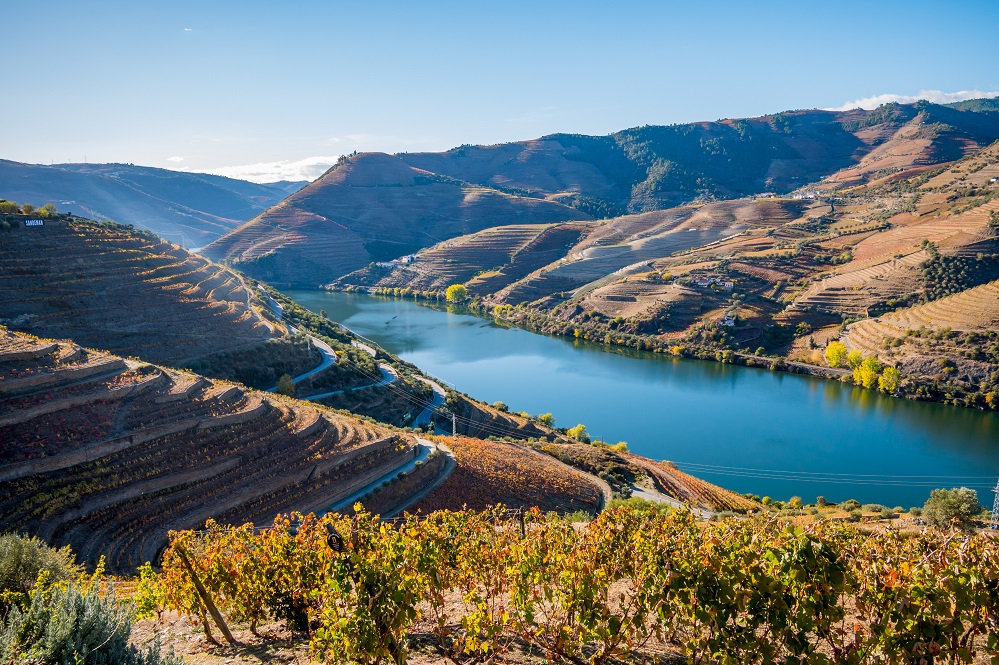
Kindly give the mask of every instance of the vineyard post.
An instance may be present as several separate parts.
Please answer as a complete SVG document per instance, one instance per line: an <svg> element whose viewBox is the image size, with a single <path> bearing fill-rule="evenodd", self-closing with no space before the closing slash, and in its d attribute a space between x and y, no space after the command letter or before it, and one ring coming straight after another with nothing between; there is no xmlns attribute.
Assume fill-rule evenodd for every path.
<svg viewBox="0 0 999 665"><path fill-rule="evenodd" d="M214 622L222 633L226 640L231 645L239 644L232 635L222 616L204 587L201 581L189 560L184 549L175 545L174 548L187 571L191 575L192 581L199 596L206 607Z"/></svg>
<svg viewBox="0 0 999 665"><path fill-rule="evenodd" d="M526 526L525 521L524 510L522 506L519 511L518 515L520 526L521 534L522 538L526 537Z"/></svg>

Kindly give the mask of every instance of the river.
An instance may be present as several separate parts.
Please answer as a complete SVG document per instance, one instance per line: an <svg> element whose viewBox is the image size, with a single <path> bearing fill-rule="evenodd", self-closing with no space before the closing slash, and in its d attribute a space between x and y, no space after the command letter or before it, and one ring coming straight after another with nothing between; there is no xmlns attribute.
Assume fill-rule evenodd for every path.
<svg viewBox="0 0 999 665"><path fill-rule="evenodd" d="M314 312L326 311L327 316L479 400L505 402L512 411L552 412L560 427L585 423L591 436L610 442L627 441L630 451L651 458L673 460L681 469L727 488L786 500L796 494L809 503L820 494L833 502L853 498L865 503L921 507L933 487L971 486L990 508L999 471L999 414L892 398L830 380L703 361L681 359L531 333L465 314L440 311L407 300L317 291L288 291L287 295Z"/></svg>

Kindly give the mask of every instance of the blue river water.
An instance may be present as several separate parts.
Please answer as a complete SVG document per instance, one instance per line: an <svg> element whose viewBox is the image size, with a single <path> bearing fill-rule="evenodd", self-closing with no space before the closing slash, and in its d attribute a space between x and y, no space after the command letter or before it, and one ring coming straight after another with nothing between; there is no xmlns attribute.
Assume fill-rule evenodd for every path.
<svg viewBox="0 0 999 665"><path fill-rule="evenodd" d="M704 361L688 360L536 334L465 314L436 310L407 300L317 291L290 291L286 294L314 312L320 312L471 396L489 402L504 401L512 411L554 414L558 426L586 425L591 436L610 442L626 441L632 453L673 461L683 470L730 489L783 499L796 495L809 502L821 495L834 502L854 498L862 502L906 507L922 505L933 487L971 486L990 507L999 471L999 414L942 405L895 399L834 381Z"/></svg>

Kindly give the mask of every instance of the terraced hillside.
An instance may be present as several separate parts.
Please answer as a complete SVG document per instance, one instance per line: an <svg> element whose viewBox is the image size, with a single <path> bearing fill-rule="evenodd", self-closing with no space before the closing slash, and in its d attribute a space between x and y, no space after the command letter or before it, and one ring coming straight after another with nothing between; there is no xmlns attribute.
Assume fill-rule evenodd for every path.
<svg viewBox="0 0 999 665"><path fill-rule="evenodd" d="M730 510L744 513L761 508L759 503L678 470L672 463L659 462L608 447L577 443L549 443L540 445L540 451L564 463L606 481L614 492L625 492L651 490L658 494L652 494L653 500L667 498L676 503L684 503L694 507L714 511Z"/></svg>
<svg viewBox="0 0 999 665"><path fill-rule="evenodd" d="M267 208L274 205L307 183L287 183L259 184L213 175L180 172L128 164L73 164L39 165L0 160L0 198L23 203L41 204L51 202L63 210L94 219L127 222L151 230L175 243L188 248L202 247Z"/></svg>
<svg viewBox="0 0 999 665"><path fill-rule="evenodd" d="M270 340L285 338L288 330L267 318L264 305L236 273L150 234L118 226L63 218L45 220L44 226L25 226L22 222L0 233L0 324L44 337L73 339L84 346L104 349L123 356L136 356L150 362L184 366L211 355L260 347Z"/></svg>
<svg viewBox="0 0 999 665"><path fill-rule="evenodd" d="M462 265L465 241L455 238L497 226L558 223L570 220L619 218L629 213L672 211L673 222L690 203L743 198L761 193L788 193L807 186L819 191L878 180L888 171L953 161L999 138L999 118L989 113L922 104L890 105L875 111L794 111L756 118L630 129L603 137L558 134L530 141L489 146L462 146L443 153L363 154L347 157L317 181L205 249L210 258L235 261L250 274L269 281L306 285L327 284L372 262L388 262L434 246L433 262L450 243L456 251L454 278L498 268L498 257L485 251L476 264ZM660 232L618 246L608 238L602 244L580 247L572 264L528 277L525 286L500 299L504 302L530 302L551 293L574 289L641 261L713 243L745 228L739 216L719 210L683 239ZM415 289L427 286L427 271L393 276L380 286L396 286L408 274ZM382 279L367 273L351 281L369 286ZM476 290L476 294L498 293L506 283ZM651 226L666 221L652 217Z"/></svg>
<svg viewBox="0 0 999 665"><path fill-rule="evenodd" d="M848 348L858 350L866 356L875 356L911 375L942 376L973 384L984 382L999 383L999 348L996 344L999 337L999 279L937 300L914 307L899 310L851 324L842 339Z"/></svg>
<svg viewBox="0 0 999 665"><path fill-rule="evenodd" d="M87 349L71 342L47 340L0 329L0 530L33 533L56 545L69 544L83 560L93 564L103 553L112 570L126 570L157 556L170 529L199 527L208 518L233 523L270 520L278 511L321 511L410 461L417 452L414 440L321 407Z"/></svg>
<svg viewBox="0 0 999 665"><path fill-rule="evenodd" d="M599 482L542 454L515 444L460 437L440 440L453 452L456 459L456 469L441 486L411 507L412 511L458 510L466 507L479 510L488 508L500 503L513 507L537 506L546 511L570 512L579 511L596 512L604 505L605 496Z"/></svg>
<svg viewBox="0 0 999 665"><path fill-rule="evenodd" d="M319 179L270 210L204 248L203 253L210 258L228 260L248 274L269 282L313 286L328 283L371 262L395 259L450 238L501 225L537 225L590 218L587 214L553 202L505 193L493 188L478 186L409 166L399 157L366 152L343 160Z"/></svg>
<svg viewBox="0 0 999 665"><path fill-rule="evenodd" d="M376 265L351 274L335 282L335 286L360 286L378 288L409 288L422 291L439 291L454 283L463 283L474 294L488 294L499 290L536 270L565 256L594 225L586 222L569 222L556 225L516 225L495 227L440 243L418 253L411 261Z"/></svg>

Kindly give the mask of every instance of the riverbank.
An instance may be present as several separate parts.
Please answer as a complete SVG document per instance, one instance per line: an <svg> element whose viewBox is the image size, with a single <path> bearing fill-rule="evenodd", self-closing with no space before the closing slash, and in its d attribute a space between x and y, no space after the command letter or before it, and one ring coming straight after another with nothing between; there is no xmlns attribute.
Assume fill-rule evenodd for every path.
<svg viewBox="0 0 999 665"><path fill-rule="evenodd" d="M565 336L538 335L501 320L474 315L466 309L441 303L415 303L412 298L386 298L357 293L304 290L286 293L298 303L347 326L404 361L446 381L447 386L489 404L503 402L511 417L520 412L538 415L551 412L561 428L585 424L591 439L611 443L626 440L630 451L652 460L671 460L683 471L738 492L784 498L797 495L809 499L822 494L835 502L855 498L863 503L920 506L934 487L974 486L983 496L993 488L999 472L999 414L921 401L896 399L840 381L829 381L789 371L770 371L763 356L726 362L710 362Z"/></svg>
<svg viewBox="0 0 999 665"><path fill-rule="evenodd" d="M414 303L444 311L457 311L523 329L529 332L557 337L585 340L596 344L680 357L746 366L840 381L861 386L852 369L808 363L778 355L762 355L745 348L733 348L729 335L732 329L725 325L697 325L682 333L669 333L661 335L643 335L615 330L613 321L581 323L560 319L538 309L505 305L492 307L478 298L459 303L448 303L441 293L416 291L405 289L352 288L343 291L393 298L412 299ZM989 402L981 393L969 391L959 384L945 379L943 373L931 377L904 375L895 390L888 392L869 388L893 398L944 404L985 411L999 411L999 401Z"/></svg>

